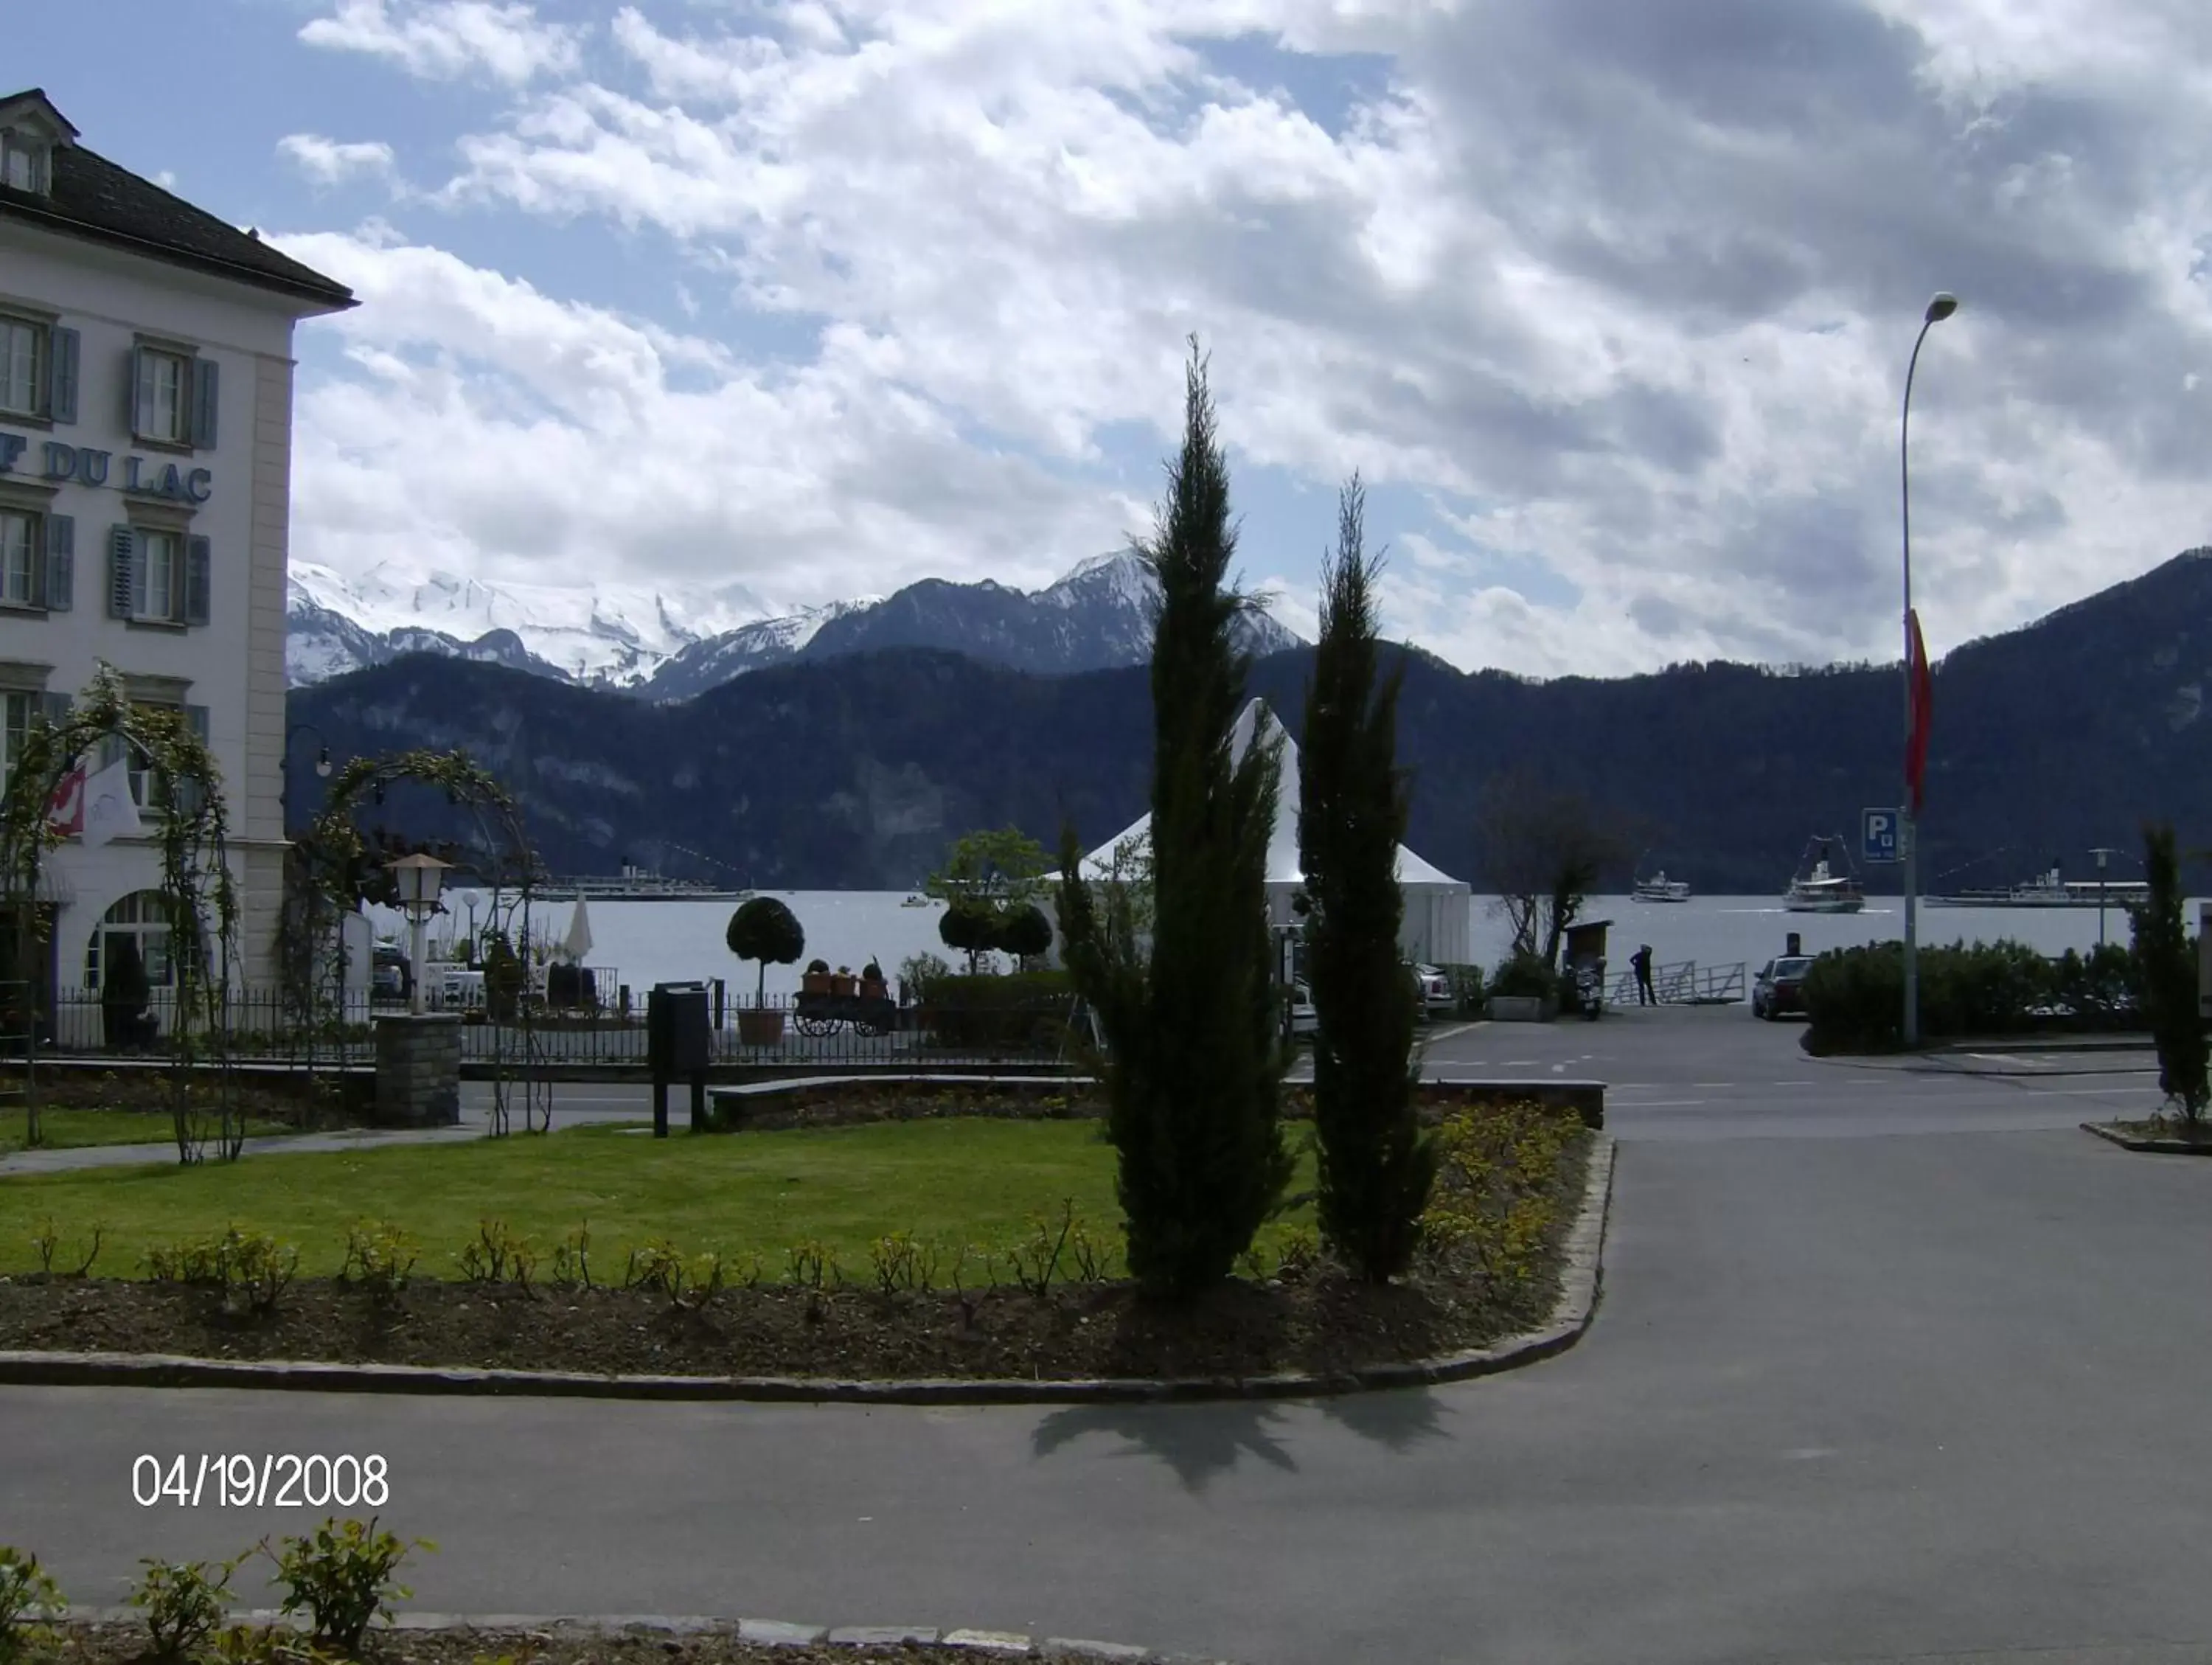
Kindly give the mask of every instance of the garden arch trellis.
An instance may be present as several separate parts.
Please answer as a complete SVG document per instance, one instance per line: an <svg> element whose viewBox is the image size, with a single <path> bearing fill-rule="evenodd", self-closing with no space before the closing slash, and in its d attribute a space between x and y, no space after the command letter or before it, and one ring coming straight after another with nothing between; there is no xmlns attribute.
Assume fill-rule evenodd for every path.
<svg viewBox="0 0 2212 1665"><path fill-rule="evenodd" d="M448 881L485 890L490 907L485 927L515 955L523 979L510 1012L495 998L486 1015L491 1035L493 1136L510 1132L518 1106L526 1131L549 1131L552 1100L527 983L532 952L538 940L532 912L537 865L515 802L496 777L463 752L417 750L384 757L353 758L331 780L320 812L294 848L295 898L288 898L288 918L309 939L308 975L318 963L330 966L339 1013L343 1014L346 970L343 918L360 901L374 852L356 819L364 803L381 803L388 787L410 782L443 790L450 805L472 820L476 837L454 848L455 869ZM326 931L336 950L325 959L313 952L312 941ZM307 916L295 916L303 901Z"/></svg>
<svg viewBox="0 0 2212 1665"><path fill-rule="evenodd" d="M230 1000L237 964L238 896L228 860L227 811L217 766L181 708L134 702L121 675L104 661L65 715L41 716L25 732L0 804L0 886L12 915L18 961L14 969L32 989L41 981L33 969L49 925L40 899L47 857L67 836L52 824L51 805L64 779L112 738L149 775L147 800L161 857L161 894L169 925L174 994L169 1037L171 1109L181 1162L200 1161L211 1138L226 1160L240 1155L245 1137L231 1057ZM34 994L29 1047L37 1044Z"/></svg>

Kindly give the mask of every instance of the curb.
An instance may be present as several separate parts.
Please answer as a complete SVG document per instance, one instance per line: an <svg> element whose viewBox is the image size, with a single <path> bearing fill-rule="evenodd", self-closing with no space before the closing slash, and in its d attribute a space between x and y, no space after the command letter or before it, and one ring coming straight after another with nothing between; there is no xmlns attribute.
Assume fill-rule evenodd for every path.
<svg viewBox="0 0 2212 1665"><path fill-rule="evenodd" d="M1123 1662L1127 1665L1230 1665L1212 1656L1164 1653L1131 1644L971 1628L890 1626L829 1626L765 1619L643 1614L586 1615L460 1614L402 1611L371 1631L422 1633L453 1631L485 1632L560 1632L591 1636L717 1634L767 1647L818 1646L868 1648L930 1646L989 1656ZM129 1607L74 1607L58 1623L65 1626L116 1624L143 1626L143 1613ZM233 1609L226 1615L231 1623L304 1631L305 1617L263 1609Z"/></svg>
<svg viewBox="0 0 2212 1665"><path fill-rule="evenodd" d="M2162 1138L2142 1138L2128 1134L2112 1126L2085 1121L2080 1125L2082 1130L2129 1151L2147 1153L2196 1156L2212 1156L2212 1141L2198 1142Z"/></svg>
<svg viewBox="0 0 2212 1665"><path fill-rule="evenodd" d="M1966 1040L1947 1042L1922 1049L1929 1053L2088 1053L2118 1051L2154 1051L2154 1044L2149 1032L2120 1032L2104 1036L2063 1035L2042 1038L2017 1036L1996 1037L1980 1042Z"/></svg>
<svg viewBox="0 0 2212 1665"><path fill-rule="evenodd" d="M1159 1402L1312 1397L1455 1382L1538 1362L1573 1346L1591 1323L1598 1301L1616 1147L1612 1135L1594 1131L1581 1208L1566 1239L1560 1291L1549 1324L1481 1349L1436 1358L1376 1365L1332 1375L1288 1373L1248 1378L1112 1378L1057 1381L1003 1379L842 1380L776 1377L623 1376L367 1364L212 1360L179 1356L0 1351L0 1384L64 1387L194 1388L451 1395L520 1395L632 1400L946 1406Z"/></svg>

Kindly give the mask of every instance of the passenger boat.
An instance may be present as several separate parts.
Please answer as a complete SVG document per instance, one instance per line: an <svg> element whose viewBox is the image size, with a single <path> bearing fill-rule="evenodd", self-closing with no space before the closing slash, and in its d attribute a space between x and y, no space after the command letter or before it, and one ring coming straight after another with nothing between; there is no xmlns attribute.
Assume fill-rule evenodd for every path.
<svg viewBox="0 0 2212 1665"><path fill-rule="evenodd" d="M2124 908L2147 902L2150 890L2147 882L2140 879L2099 880L2064 880L2056 862L2047 871L2018 884L2007 887L1966 888L1926 898L1934 906L2047 908Z"/></svg>
<svg viewBox="0 0 2212 1665"><path fill-rule="evenodd" d="M1634 881L1632 891L1632 900L1641 902L1686 902L1691 899L1692 890L1687 881L1668 880L1663 870L1659 870L1649 878L1639 878Z"/></svg>
<svg viewBox="0 0 2212 1665"><path fill-rule="evenodd" d="M1841 852L1844 847L1840 837L1815 837L1809 842L1806 854L1809 866L1792 878L1783 899L1786 911L1835 915L1855 914L1864 908L1865 896L1862 884L1854 874L1834 872L1826 852L1832 847Z"/></svg>

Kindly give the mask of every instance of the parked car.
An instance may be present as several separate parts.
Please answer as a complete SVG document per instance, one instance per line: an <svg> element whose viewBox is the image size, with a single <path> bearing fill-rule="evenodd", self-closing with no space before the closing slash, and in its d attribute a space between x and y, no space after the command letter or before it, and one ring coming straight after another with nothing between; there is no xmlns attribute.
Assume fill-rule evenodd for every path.
<svg viewBox="0 0 2212 1665"><path fill-rule="evenodd" d="M1806 1012L1802 994L1803 982L1814 961L1809 957L1794 956L1769 960L1759 970L1753 981L1751 997L1752 1013L1756 1018L1772 1020L1786 1013L1802 1014Z"/></svg>
<svg viewBox="0 0 2212 1665"><path fill-rule="evenodd" d="M371 986L372 999L400 1001L408 999L410 994L411 973L405 953L395 945L379 943L373 949Z"/></svg>
<svg viewBox="0 0 2212 1665"><path fill-rule="evenodd" d="M1434 966L1417 963L1411 967L1419 986L1421 1002L1426 1012L1431 1015L1451 1012L1456 1006L1456 997L1449 978L1443 970Z"/></svg>
<svg viewBox="0 0 2212 1665"><path fill-rule="evenodd" d="M1308 986L1302 981L1292 985L1291 1030L1294 1036L1311 1036L1318 1031L1317 1014Z"/></svg>

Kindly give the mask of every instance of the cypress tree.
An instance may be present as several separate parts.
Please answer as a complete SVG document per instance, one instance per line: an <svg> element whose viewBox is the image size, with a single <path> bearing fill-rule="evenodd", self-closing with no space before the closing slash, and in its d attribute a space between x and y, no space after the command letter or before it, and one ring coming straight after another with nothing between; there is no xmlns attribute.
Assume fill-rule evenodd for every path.
<svg viewBox="0 0 2212 1665"><path fill-rule="evenodd" d="M2133 943L2160 1067L2160 1086L2191 1124L2200 1121L2212 1097L2212 1060L2200 1011L2197 956L2184 920L2184 898L2174 833L2171 825L2145 825L2146 871L2149 894L2133 914Z"/></svg>
<svg viewBox="0 0 2212 1665"><path fill-rule="evenodd" d="M1224 1279L1280 1200L1293 1167L1279 1129L1279 1086L1289 1058L1281 1041L1264 884L1281 748L1259 733L1241 759L1231 761L1232 732L1243 700L1250 656L1236 649L1233 629L1253 604L1234 589L1228 479L1203 360L1194 339L1186 374L1186 429L1153 536L1137 550L1160 586L1151 671L1155 747L1150 841L1151 941L1138 943L1110 893L1103 916L1082 878L1073 828L1063 833L1061 928L1077 987L1097 1014L1106 1043L1105 1082L1131 1274L1148 1294L1187 1297Z"/></svg>
<svg viewBox="0 0 2212 1665"><path fill-rule="evenodd" d="M1307 977L1318 1024L1314 1047L1314 1095L1319 1159L1318 1211L1322 1235L1356 1276L1381 1283L1410 1264L1438 1163L1433 1140L1419 1125L1413 1089L1416 993L1398 951L1403 907L1395 867L1410 807L1407 779L1395 761L1395 723L1404 657L1378 678L1379 623L1375 591L1382 562L1364 554L1364 490L1356 474L1340 495L1338 547L1322 568L1319 642L1307 691L1298 837L1309 908L1305 927Z"/></svg>

